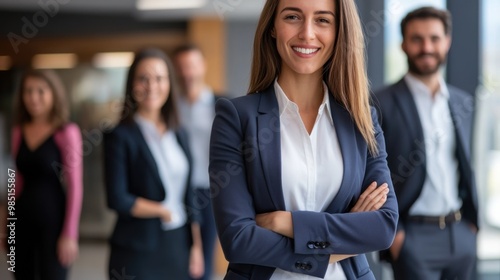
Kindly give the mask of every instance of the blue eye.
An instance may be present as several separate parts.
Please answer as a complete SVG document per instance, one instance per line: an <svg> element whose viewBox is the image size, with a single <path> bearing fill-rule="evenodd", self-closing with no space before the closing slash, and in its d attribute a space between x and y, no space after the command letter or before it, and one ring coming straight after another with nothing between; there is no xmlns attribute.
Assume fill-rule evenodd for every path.
<svg viewBox="0 0 500 280"><path fill-rule="evenodd" d="M285 16L285 19L288 20L288 19L293 20L299 19L297 15L289 15Z"/></svg>

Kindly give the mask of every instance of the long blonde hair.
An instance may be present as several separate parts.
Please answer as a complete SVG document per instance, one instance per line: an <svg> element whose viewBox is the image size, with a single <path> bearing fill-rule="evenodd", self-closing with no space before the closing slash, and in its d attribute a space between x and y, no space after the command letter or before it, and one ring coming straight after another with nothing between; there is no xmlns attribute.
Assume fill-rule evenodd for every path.
<svg viewBox="0 0 500 280"><path fill-rule="evenodd" d="M369 84L366 72L365 51L364 37L358 13L354 0L334 0L336 7L336 40L331 59L323 66L324 80L336 101L340 103L348 110L358 129L367 143L369 150L372 154L377 154L378 149L375 137L369 102ZM281 59L277 50L276 42L272 35L277 8L280 0L267 0L260 17L254 38L253 57L249 90L249 95L269 88L280 73L281 65Z"/></svg>

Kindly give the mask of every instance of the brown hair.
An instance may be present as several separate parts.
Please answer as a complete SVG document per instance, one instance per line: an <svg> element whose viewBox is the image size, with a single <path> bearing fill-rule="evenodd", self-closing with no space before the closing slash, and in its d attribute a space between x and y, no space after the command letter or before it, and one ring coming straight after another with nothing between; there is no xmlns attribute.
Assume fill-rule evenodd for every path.
<svg viewBox="0 0 500 280"><path fill-rule="evenodd" d="M14 108L16 113L14 120L16 125L21 125L32 121L32 117L27 110L23 100L23 96L25 89L25 83L28 78L37 78L43 80L49 85L53 99L53 106L50 115L50 121L55 127L59 127L67 123L69 118L69 106L67 102L65 89L59 76L52 70L30 69L25 72L21 79L20 87L14 100L15 102Z"/></svg>
<svg viewBox="0 0 500 280"><path fill-rule="evenodd" d="M195 51L200 52L203 56L203 53L200 47L197 45L193 43L186 43L179 46L173 51L172 55L174 58L180 54L185 53L183 52Z"/></svg>
<svg viewBox="0 0 500 280"><path fill-rule="evenodd" d="M154 58L158 58L165 62L168 70L168 78L170 85L169 97L161 109L161 114L165 123L169 129L176 129L179 125L179 119L177 114L176 99L178 95L178 90L176 82L175 73L170 59L162 50L155 48L146 48L136 53L134 60L129 69L126 84L125 99L121 117L121 122L133 122L133 116L137 110L137 103L133 96L135 76L138 64L145 59Z"/></svg>
<svg viewBox="0 0 500 280"><path fill-rule="evenodd" d="M450 12L446 10L442 10L432 7L422 7L412 11L405 16L401 22L401 33L403 38L405 38L405 33L406 27L409 22L413 20L421 19L436 19L440 20L443 24L445 33L447 35L451 34L452 26L452 18Z"/></svg>
<svg viewBox="0 0 500 280"><path fill-rule="evenodd" d="M358 129L367 143L371 153L376 154L378 150L374 134L374 130L369 103L369 86L366 71L364 38L358 13L354 0L334 0L336 7L336 41L331 58L323 67L323 78L334 98L348 110ZM275 40L272 36L272 31L277 8L280 0L267 0L260 17L254 40L253 57L249 90L249 94L261 91L271 86L280 73L281 59L278 53Z"/></svg>

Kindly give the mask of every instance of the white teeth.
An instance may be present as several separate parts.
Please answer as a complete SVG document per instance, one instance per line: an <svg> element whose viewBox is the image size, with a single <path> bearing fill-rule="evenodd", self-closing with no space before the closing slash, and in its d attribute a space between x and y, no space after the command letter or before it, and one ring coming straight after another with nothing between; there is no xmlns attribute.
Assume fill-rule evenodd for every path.
<svg viewBox="0 0 500 280"><path fill-rule="evenodd" d="M316 49L309 49L303 48L293 47L294 50L301 53L306 54L310 54L315 52L319 50L318 48Z"/></svg>

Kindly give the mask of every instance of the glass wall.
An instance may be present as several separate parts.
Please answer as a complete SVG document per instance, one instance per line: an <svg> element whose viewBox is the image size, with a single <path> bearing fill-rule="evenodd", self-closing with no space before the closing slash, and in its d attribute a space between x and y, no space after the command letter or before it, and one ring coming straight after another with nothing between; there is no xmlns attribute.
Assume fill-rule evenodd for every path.
<svg viewBox="0 0 500 280"><path fill-rule="evenodd" d="M482 69L481 86L477 92L477 106L475 142L475 163L478 186L480 191L479 196L482 215L482 228L479 238L479 258L484 259L500 259L500 217L497 213L500 213L500 75L500 33L500 18L497 13L500 8L500 0L482 0L482 28L481 32L482 42Z"/></svg>

